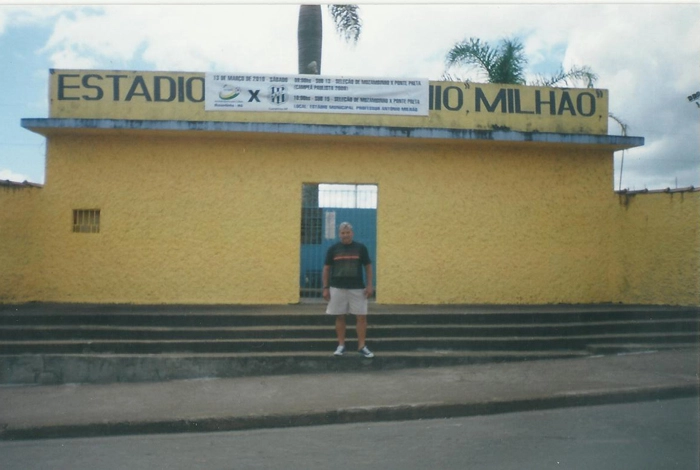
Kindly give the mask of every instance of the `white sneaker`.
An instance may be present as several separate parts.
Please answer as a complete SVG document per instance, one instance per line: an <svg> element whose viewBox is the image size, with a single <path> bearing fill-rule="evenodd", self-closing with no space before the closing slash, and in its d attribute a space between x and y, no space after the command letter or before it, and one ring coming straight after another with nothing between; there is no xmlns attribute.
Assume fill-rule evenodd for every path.
<svg viewBox="0 0 700 470"><path fill-rule="evenodd" d="M343 345L339 345L335 351L334 354L334 356L343 356L345 350L345 346Z"/></svg>
<svg viewBox="0 0 700 470"><path fill-rule="evenodd" d="M375 356L374 355L366 346L359 350L358 349L359 354L366 358L372 358Z"/></svg>

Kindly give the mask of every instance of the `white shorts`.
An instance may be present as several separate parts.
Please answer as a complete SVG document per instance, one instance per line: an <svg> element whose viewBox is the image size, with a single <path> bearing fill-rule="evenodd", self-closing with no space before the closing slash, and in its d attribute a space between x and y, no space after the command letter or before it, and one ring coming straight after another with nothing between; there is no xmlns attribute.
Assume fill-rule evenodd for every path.
<svg viewBox="0 0 700 470"><path fill-rule="evenodd" d="M332 315L340 315L349 313L356 315L366 315L368 310L367 308L368 302L363 289L342 289L330 287L330 300L327 307L326 313Z"/></svg>

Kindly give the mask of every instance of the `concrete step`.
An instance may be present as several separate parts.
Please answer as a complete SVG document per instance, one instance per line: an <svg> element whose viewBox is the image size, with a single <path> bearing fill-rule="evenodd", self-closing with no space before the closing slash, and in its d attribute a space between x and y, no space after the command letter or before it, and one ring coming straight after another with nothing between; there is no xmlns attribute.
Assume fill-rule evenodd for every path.
<svg viewBox="0 0 700 470"><path fill-rule="evenodd" d="M19 309L14 310L0 305L0 326L41 325L89 325L194 327L328 326L333 320L320 309L312 314L269 314L262 310L258 315L240 314L240 307L232 308L199 307L191 309L179 309L177 314L173 314L166 306L95 307L95 310L77 306L66 312L67 307L57 308L51 311ZM698 309L691 308L685 309L680 308L669 311L657 311L642 309L638 311L572 311L541 313L536 312L490 313L430 313L429 309L420 314L380 313L370 315L370 324L374 326L393 325L545 325L588 324L598 322L663 322L684 320L697 322L700 317ZM218 313L212 314L212 309Z"/></svg>
<svg viewBox="0 0 700 470"><path fill-rule="evenodd" d="M554 359L581 358L589 354L579 351L463 351L425 350L410 352L378 352L376 358L364 359L351 349L342 357L332 356L333 349L319 352L241 354L227 353L186 354L180 353L150 355L128 354L104 354L12 355L0 356L0 383L7 384L109 383L114 382L137 382L218 377L216 378L300 373L349 372L424 367L430 367Z"/></svg>
<svg viewBox="0 0 700 470"><path fill-rule="evenodd" d="M122 340L100 339L36 340L0 341L0 355L19 354L139 353L148 354L179 352L208 353L241 353L319 351L330 350L337 342L331 333L324 339L307 337L288 339L184 339L146 340L126 339ZM692 333L643 333L641 334L606 334L567 336L495 337L409 337L371 338L371 344L385 351L409 351L421 348L449 350L501 350L524 351L560 349L583 350L597 343L689 343L698 337Z"/></svg>
<svg viewBox="0 0 700 470"><path fill-rule="evenodd" d="M271 339L322 338L333 337L334 325L314 326L295 326L238 327L138 326L103 325L33 325L8 325L0 326L0 340L23 341L74 339L90 339L94 340L109 339L154 340L169 339ZM629 321L574 323L491 325L440 324L412 325L395 324L391 325L371 325L371 334L373 338L406 337L476 336L483 337L516 336L575 336L605 333L666 333L671 332L690 333L699 331L699 322L694 320L671 320L647 321ZM350 331L355 327L349 325Z"/></svg>
<svg viewBox="0 0 700 470"><path fill-rule="evenodd" d="M165 380L177 378L228 377L264 374L415 367L576 357L601 354L619 354L688 347L698 343L699 309L636 307L612 308L548 307L547 311L523 307L468 308L464 313L455 305L412 308L380 306L369 318L368 345L378 354L373 360L362 360L353 351L341 359L332 357L336 345L333 318L323 314L322 305L281 307L195 306L25 305L17 308L0 305L0 383L42 383ZM354 320L349 319L348 348L355 346Z"/></svg>
<svg viewBox="0 0 700 470"><path fill-rule="evenodd" d="M669 350L700 350L700 342L695 341L693 342L682 342L666 343L662 342L650 343L621 343L617 344L603 343L588 346L587 351L594 355L608 355L623 354Z"/></svg>

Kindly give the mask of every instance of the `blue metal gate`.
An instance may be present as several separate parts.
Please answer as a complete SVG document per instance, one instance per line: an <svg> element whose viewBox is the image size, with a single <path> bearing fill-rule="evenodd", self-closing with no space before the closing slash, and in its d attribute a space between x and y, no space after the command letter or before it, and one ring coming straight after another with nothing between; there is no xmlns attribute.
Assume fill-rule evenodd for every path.
<svg viewBox="0 0 700 470"><path fill-rule="evenodd" d="M300 298L305 299L322 298L322 273L326 252L331 245L338 242L338 225L343 222L349 222L353 227L355 240L367 246L374 268L374 277L373 284L376 288L376 213L376 201L377 187L373 185L304 185L302 209L300 269Z"/></svg>

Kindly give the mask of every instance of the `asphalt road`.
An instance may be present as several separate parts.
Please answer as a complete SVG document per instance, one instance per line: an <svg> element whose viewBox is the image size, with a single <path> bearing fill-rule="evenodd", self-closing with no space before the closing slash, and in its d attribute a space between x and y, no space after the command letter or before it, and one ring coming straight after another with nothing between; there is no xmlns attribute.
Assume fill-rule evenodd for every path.
<svg viewBox="0 0 700 470"><path fill-rule="evenodd" d="M383 469L411 470L420 469L521 470L525 469L610 470L671 469L694 470L700 468L698 453L699 404L697 397L630 404L597 406L463 418L325 426L233 432L0 442L0 468L5 470L58 469L214 469Z"/></svg>

